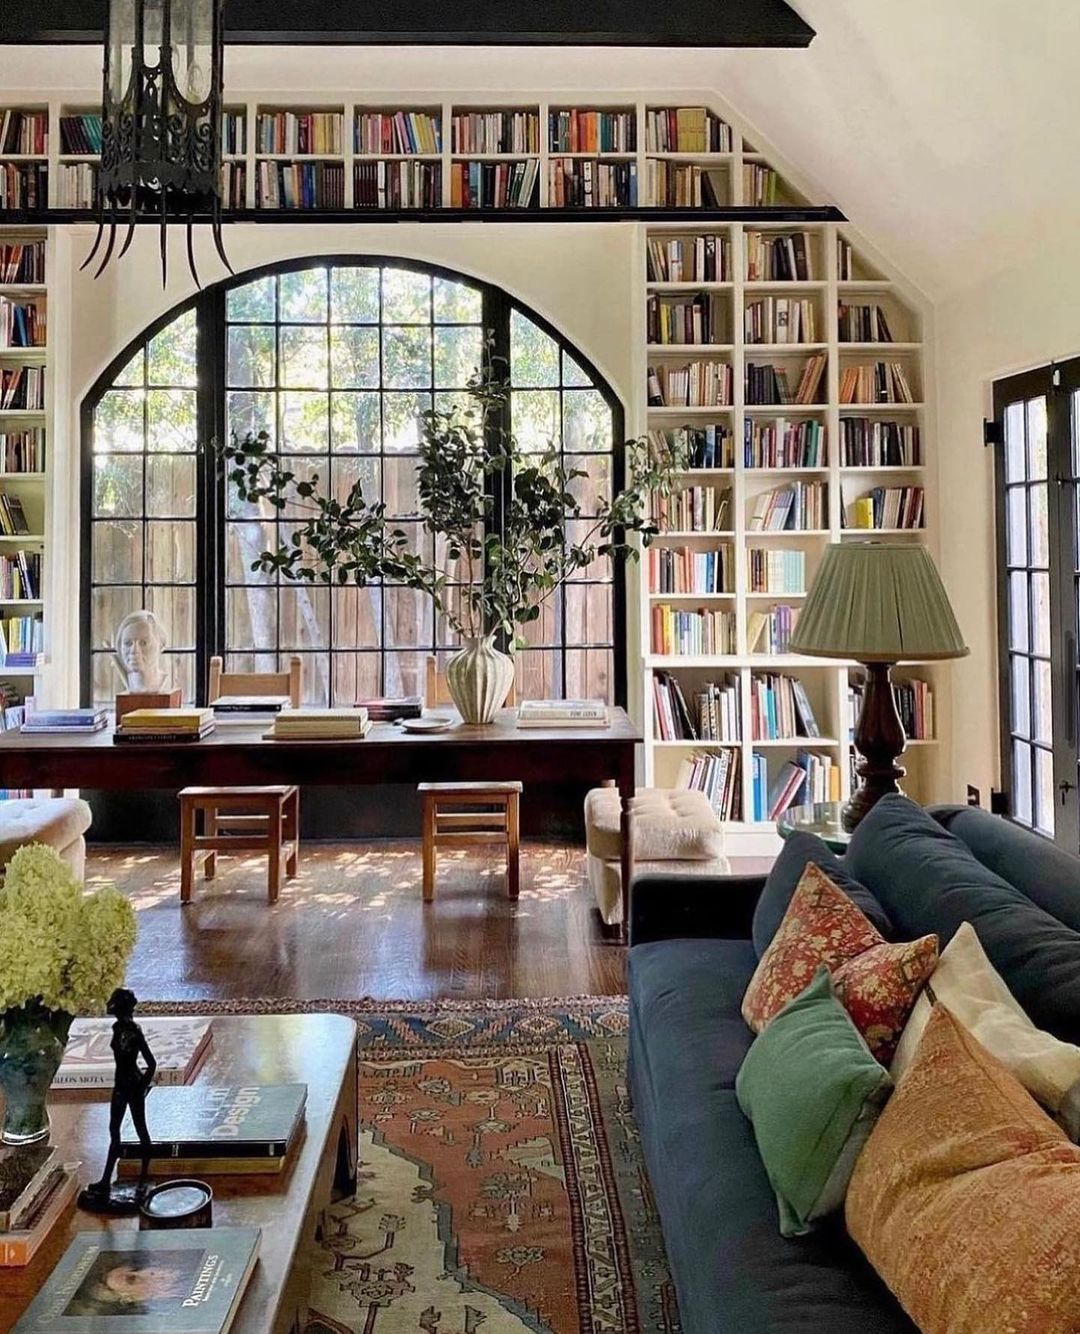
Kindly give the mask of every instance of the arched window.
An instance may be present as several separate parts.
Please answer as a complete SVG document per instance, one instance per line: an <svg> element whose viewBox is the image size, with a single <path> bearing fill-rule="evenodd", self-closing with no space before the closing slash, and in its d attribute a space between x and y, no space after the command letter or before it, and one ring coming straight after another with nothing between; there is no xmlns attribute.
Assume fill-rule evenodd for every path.
<svg viewBox="0 0 1080 1334"><path fill-rule="evenodd" d="M208 290L121 356L89 395L84 410L90 562L85 574L84 695L108 702L118 686L110 648L116 627L127 612L146 606L166 627L173 677L188 699L202 699L209 655L223 652L230 670L270 670L296 652L304 659L305 695L310 703L346 704L364 696L422 693L425 657L452 653L456 639L425 595L400 586L311 587L252 570L253 561L290 529L290 516L240 502L198 443L227 433L267 430L279 454L341 496L360 478L368 499L380 498L426 556L437 554L419 518L415 476L418 413L461 396L488 334L510 367L510 425L525 453L560 450L567 465L588 470L588 495L610 493L621 477L622 412L612 392L585 359L544 322L500 290L453 273L397 260L343 258L289 265ZM525 695L624 698L624 665L614 652L625 607L620 573L600 561L527 627L518 657L519 687Z"/></svg>

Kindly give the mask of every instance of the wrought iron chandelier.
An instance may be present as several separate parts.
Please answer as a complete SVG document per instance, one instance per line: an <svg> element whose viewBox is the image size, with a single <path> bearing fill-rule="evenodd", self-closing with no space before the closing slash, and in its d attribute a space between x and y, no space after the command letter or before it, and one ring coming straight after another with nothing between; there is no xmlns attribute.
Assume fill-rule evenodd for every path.
<svg viewBox="0 0 1080 1334"><path fill-rule="evenodd" d="M128 251L139 219L159 218L162 284L167 278L167 229L170 222L187 220L187 259L194 282L200 285L194 257L193 224L196 216L210 216L215 250L232 273L221 239L221 122L223 71L222 0L110 0L104 55L102 151L97 190L98 230L92 249L82 267L89 266L108 237L95 277L101 274L114 253L118 223L129 228L118 258Z"/></svg>

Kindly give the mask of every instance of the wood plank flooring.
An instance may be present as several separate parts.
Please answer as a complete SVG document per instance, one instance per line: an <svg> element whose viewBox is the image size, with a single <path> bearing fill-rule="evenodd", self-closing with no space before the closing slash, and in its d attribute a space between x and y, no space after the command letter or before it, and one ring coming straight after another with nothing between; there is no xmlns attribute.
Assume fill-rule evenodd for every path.
<svg viewBox="0 0 1080 1334"><path fill-rule="evenodd" d="M306 843L297 879L286 884L275 907L266 902L265 858L219 857L217 878L208 884L197 875L192 904L180 909L178 853L170 848L91 846L87 863L87 885L111 881L131 898L138 915L139 935L127 982L143 1001L288 997L300 999L471 999L616 994L624 990L624 950L602 939L581 848L530 841L521 850L521 895L516 903L507 899L502 861L471 849L440 852L435 903L423 906L419 841ZM760 868L741 862L741 872Z"/></svg>

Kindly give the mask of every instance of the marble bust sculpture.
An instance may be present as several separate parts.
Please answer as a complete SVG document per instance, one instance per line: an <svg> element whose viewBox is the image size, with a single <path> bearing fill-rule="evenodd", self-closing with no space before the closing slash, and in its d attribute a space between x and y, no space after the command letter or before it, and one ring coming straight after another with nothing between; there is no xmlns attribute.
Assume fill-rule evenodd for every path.
<svg viewBox="0 0 1080 1334"><path fill-rule="evenodd" d="M168 687L168 672L163 653L167 642L164 628L154 614L146 610L138 610L124 617L117 629L114 642L116 661L128 692L160 692Z"/></svg>

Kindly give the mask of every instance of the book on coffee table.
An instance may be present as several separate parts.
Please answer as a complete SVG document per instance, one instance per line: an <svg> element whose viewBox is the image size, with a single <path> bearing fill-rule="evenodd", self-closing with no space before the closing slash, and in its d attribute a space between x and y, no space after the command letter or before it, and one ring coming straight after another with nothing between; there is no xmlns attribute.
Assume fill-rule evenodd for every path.
<svg viewBox="0 0 1080 1334"><path fill-rule="evenodd" d="M24 1216L37 1200L47 1179L59 1162L58 1150L46 1143L0 1150L0 1232L20 1227Z"/></svg>
<svg viewBox="0 0 1080 1334"><path fill-rule="evenodd" d="M211 1039L212 1022L209 1018L187 1017L151 1017L138 1021L157 1063L154 1082L160 1086L182 1085L188 1083L204 1057ZM115 1062L111 1047L113 1020L109 1018L79 1018L72 1024L63 1060L51 1087L53 1091L108 1089L112 1087L115 1074Z"/></svg>
<svg viewBox="0 0 1080 1334"><path fill-rule="evenodd" d="M16 1334L163 1334L225 1334L232 1323L256 1263L260 1229L221 1227L189 1230L83 1232L76 1235L64 1255L15 1328Z"/></svg>
<svg viewBox="0 0 1080 1334"><path fill-rule="evenodd" d="M15 1225L6 1231L0 1232L0 1268L21 1268L29 1265L37 1252L51 1236L55 1228L70 1208L80 1187L77 1164L64 1164L54 1163L36 1190L32 1203L22 1212Z"/></svg>

